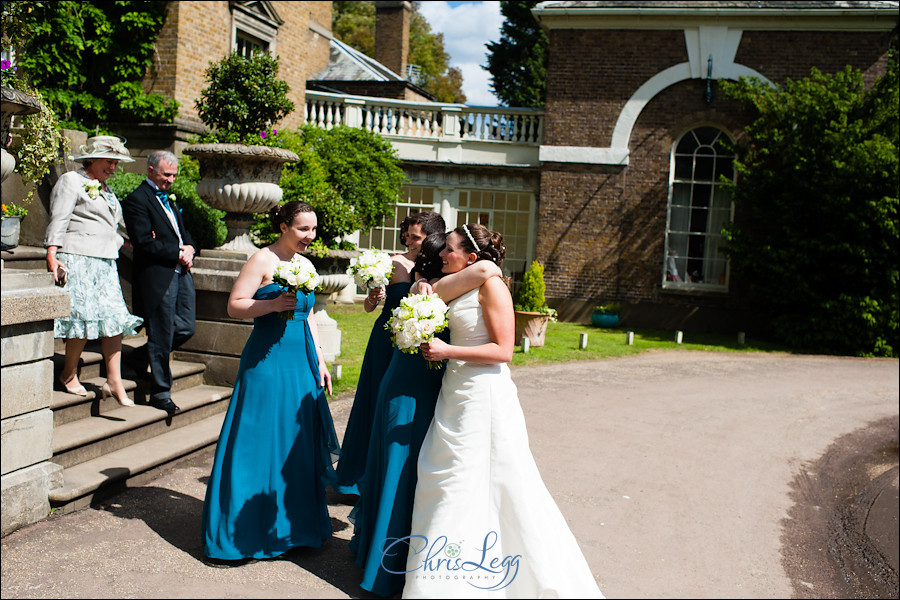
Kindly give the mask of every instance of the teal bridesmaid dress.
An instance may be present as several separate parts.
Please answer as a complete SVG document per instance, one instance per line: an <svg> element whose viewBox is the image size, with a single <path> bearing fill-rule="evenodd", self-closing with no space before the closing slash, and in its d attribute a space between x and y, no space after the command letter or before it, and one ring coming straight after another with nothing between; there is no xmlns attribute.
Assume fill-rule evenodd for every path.
<svg viewBox="0 0 900 600"><path fill-rule="evenodd" d="M377 395L385 372L392 357L393 347L390 332L385 329L385 325L390 318L392 310L398 307L402 298L409 293L411 282L399 282L387 286L383 309L374 323L366 349L354 399L341 446L342 454L337 469L337 484L333 486L337 493L359 495L358 482L365 470Z"/></svg>
<svg viewBox="0 0 900 600"><path fill-rule="evenodd" d="M227 560L275 557L296 546L318 547L333 534L324 490L335 478L333 464L340 452L336 434L324 390L320 387L318 361L308 321L314 302L314 294L298 294L294 320L285 320L276 312L255 318L253 330L244 348L232 396L217 445L202 514L202 536L205 554L211 558ZM277 283L260 287L254 295L254 299L272 299L284 291Z"/></svg>
<svg viewBox="0 0 900 600"><path fill-rule="evenodd" d="M407 543L403 540L409 535L417 476L416 470L418 454L432 419L444 372L443 368L429 369L420 353L406 354L394 349L391 361L382 381L375 412L365 474L359 484L360 498L350 515L355 531L349 546L356 556L356 563L364 569L361 587L383 597L391 596L403 589L407 555ZM445 341L449 341L449 331L437 335Z"/></svg>

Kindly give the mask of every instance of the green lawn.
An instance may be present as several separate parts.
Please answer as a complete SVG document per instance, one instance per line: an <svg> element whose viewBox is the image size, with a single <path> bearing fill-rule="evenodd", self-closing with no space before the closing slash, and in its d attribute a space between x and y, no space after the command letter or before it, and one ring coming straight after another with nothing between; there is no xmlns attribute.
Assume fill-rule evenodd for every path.
<svg viewBox="0 0 900 600"><path fill-rule="evenodd" d="M626 329L605 329L575 323L551 322L548 326L544 347L531 349L525 354L520 346L516 348L512 362L512 366L599 359L631 355L652 350L680 349L731 352L790 352L785 348L768 343L756 342L749 338L744 345L738 344L737 336L706 333L684 333L681 345L675 342L675 331L657 330L634 330L634 340L632 345L626 344ZM342 375L339 381L334 382L334 395L354 390L358 380L365 351L373 324L380 313L380 309L367 314L361 304L338 304L328 305L327 313L336 320L341 331L341 353L336 362L342 365ZM587 347L583 349L578 348L581 334L588 334Z"/></svg>

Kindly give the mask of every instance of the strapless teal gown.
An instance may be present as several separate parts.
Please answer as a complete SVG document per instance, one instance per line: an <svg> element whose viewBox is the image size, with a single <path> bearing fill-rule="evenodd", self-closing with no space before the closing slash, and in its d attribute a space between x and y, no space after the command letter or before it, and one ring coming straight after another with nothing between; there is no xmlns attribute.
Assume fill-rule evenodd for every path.
<svg viewBox="0 0 900 600"><path fill-rule="evenodd" d="M366 349L354 399L341 446L342 454L337 470L337 484L333 487L338 493L359 495L358 482L365 470L374 414L378 391L385 373L391 360L393 349L390 332L385 329L385 325L390 318L392 310L399 306L401 299L407 295L411 286L411 282L399 282L387 286L383 309L374 323Z"/></svg>
<svg viewBox="0 0 900 600"><path fill-rule="evenodd" d="M308 320L314 301L314 294L299 294L293 321L283 320L276 312L255 318L253 330L244 348L232 396L217 445L202 514L202 538L206 556L217 559L271 558L297 546L318 547L333 534L324 489L334 481L333 463L339 455L338 442L324 390L320 387L318 362ZM254 295L255 299L272 299L284 291L277 283L260 287Z"/></svg>
<svg viewBox="0 0 900 600"><path fill-rule="evenodd" d="M436 402L441 386L444 369L429 369L420 353L406 354L394 349L391 361L383 379L377 401L365 473L359 484L360 498L349 517L354 524L354 534L349 547L356 555L356 563L365 570L360 587L384 597L392 596L403 588L408 546L403 539L409 537L417 475L416 468L419 451L433 417ZM449 331L437 335L445 341L449 341Z"/></svg>

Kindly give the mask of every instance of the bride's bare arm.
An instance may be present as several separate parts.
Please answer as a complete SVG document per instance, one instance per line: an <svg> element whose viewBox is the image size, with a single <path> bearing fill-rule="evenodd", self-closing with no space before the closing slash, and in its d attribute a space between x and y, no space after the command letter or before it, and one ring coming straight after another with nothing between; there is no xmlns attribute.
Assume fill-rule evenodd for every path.
<svg viewBox="0 0 900 600"><path fill-rule="evenodd" d="M496 264L487 260L480 260L456 273L446 275L438 280L432 282L432 292L438 294L446 303L471 290L480 286L492 277L502 277L502 271ZM419 293L428 293L420 287Z"/></svg>
<svg viewBox="0 0 900 600"><path fill-rule="evenodd" d="M496 364L509 362L513 356L515 329L513 305L509 290L499 277L491 277L482 285L479 298L485 323L491 339L490 343L474 346L458 346L450 345L437 338L430 343L421 345L423 357L429 360L439 361L447 358L482 364Z"/></svg>

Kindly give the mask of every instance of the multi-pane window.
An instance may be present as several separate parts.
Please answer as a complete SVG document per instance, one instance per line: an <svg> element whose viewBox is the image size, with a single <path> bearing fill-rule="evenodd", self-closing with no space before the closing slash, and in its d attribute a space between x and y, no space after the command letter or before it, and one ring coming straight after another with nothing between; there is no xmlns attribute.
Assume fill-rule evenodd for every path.
<svg viewBox="0 0 900 600"><path fill-rule="evenodd" d="M722 227L732 219L732 202L721 177L733 182L733 156L723 142L729 141L726 135L716 127L702 126L687 132L677 143L673 154L663 270L663 287L671 288L727 289L728 279L727 259L723 251Z"/></svg>
<svg viewBox="0 0 900 600"><path fill-rule="evenodd" d="M493 231L501 232L506 250L506 257L503 264L504 273L524 273L528 256L529 233L531 228L531 211L532 197L531 193L471 190L459 192L459 199L456 226L469 223L478 223Z"/></svg>
<svg viewBox="0 0 900 600"><path fill-rule="evenodd" d="M400 225L405 218L411 214L426 211L437 211L438 209L434 202L434 188L402 186L400 199L395 206L394 214L386 218L382 226L374 228L365 233L361 232L358 247L366 249L370 248L392 252L406 252L406 247L401 244L399 240Z"/></svg>
<svg viewBox="0 0 900 600"><path fill-rule="evenodd" d="M524 272L530 257L530 233L533 227L533 194L522 192L504 192L481 190L459 190L451 200L449 214L443 214L449 230L466 223L478 223L502 234L506 250L506 257L502 266L504 272L511 275ZM386 219L382 225L360 234L358 245L361 249L376 249L392 252L405 252L406 248L399 243L399 230L402 220L410 214L430 210L441 212L440 202L435 202L435 189L427 187L403 186L400 201L396 204L394 214Z"/></svg>
<svg viewBox="0 0 900 600"><path fill-rule="evenodd" d="M269 44L255 37L238 30L236 34L236 50L239 55L245 58L249 58L254 54L268 51Z"/></svg>

